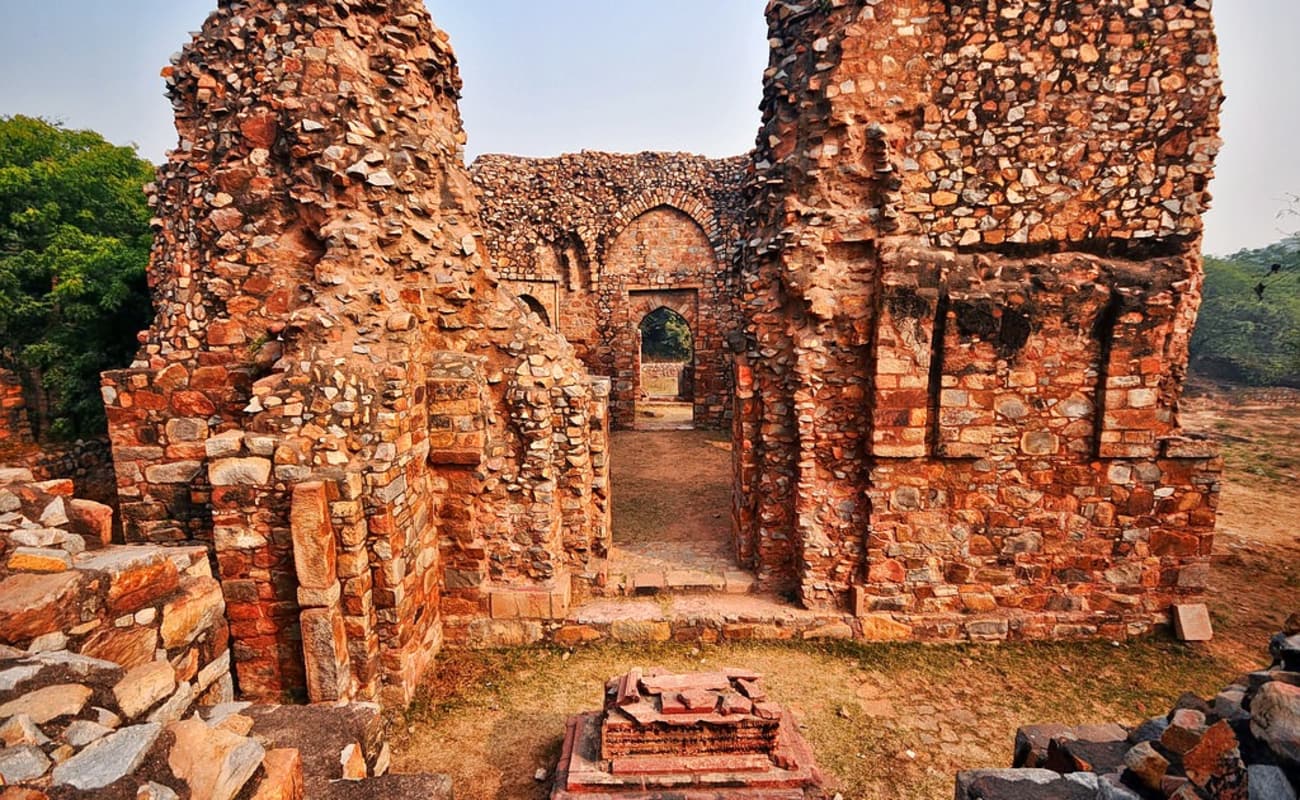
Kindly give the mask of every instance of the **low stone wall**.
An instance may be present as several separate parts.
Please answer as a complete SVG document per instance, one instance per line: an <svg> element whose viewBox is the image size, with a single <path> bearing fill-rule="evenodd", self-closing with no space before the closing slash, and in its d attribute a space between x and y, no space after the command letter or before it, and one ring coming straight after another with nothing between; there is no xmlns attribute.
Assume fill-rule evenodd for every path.
<svg viewBox="0 0 1300 800"><path fill-rule="evenodd" d="M643 361L640 366L642 394L652 398L690 398L692 393L693 375L693 365L689 362L647 362Z"/></svg>
<svg viewBox="0 0 1300 800"><path fill-rule="evenodd" d="M13 461L18 464L30 469L37 480L71 479L77 497L105 504L117 510L118 502L111 444L105 437L58 444L45 444L27 451Z"/></svg>
<svg viewBox="0 0 1300 800"><path fill-rule="evenodd" d="M1119 800L1146 798L1240 800L1295 800L1300 789L1300 616L1297 612L1270 644L1271 667L1243 675L1208 702L1190 694L1183 696L1168 714L1154 717L1131 730L1115 724L1077 726L1035 725L1017 731L1013 769L963 771L957 778L956 800L1010 800L1024 798L1065 798Z"/></svg>

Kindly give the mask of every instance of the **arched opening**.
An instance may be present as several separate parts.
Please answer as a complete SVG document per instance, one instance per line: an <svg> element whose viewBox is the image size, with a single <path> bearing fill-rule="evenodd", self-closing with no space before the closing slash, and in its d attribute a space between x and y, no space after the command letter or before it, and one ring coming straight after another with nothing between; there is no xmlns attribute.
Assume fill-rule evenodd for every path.
<svg viewBox="0 0 1300 800"><path fill-rule="evenodd" d="M639 387L635 427L642 429L679 429L692 427L694 414L694 336L687 318L664 305L643 316L638 328L639 354Z"/></svg>
<svg viewBox="0 0 1300 800"><path fill-rule="evenodd" d="M551 321L548 313L542 303L530 294L522 294L517 297L523 301L530 311L536 314L546 326L551 327Z"/></svg>

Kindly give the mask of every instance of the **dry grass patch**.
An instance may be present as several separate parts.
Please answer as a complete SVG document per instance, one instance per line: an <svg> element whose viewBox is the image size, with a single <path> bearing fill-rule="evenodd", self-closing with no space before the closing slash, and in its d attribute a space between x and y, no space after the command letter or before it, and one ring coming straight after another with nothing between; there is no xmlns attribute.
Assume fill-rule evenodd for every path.
<svg viewBox="0 0 1300 800"><path fill-rule="evenodd" d="M443 771L455 777L458 798L545 798L550 784L533 780L536 769L554 768L567 715L601 706L603 681L638 665L688 671L740 665L764 671L770 693L797 713L822 766L846 799L948 797L954 773L960 769L1008 764L1015 728L1046 719L1071 723L1117 719L1131 723L1164 710L1185 690L1212 694L1233 677L1231 666L1198 650L1163 640L1116 645L1103 642L1010 644L994 646L959 646L759 643L698 648L688 646L598 647L573 651L537 649L447 655L405 718L406 733L397 735L397 769Z"/></svg>

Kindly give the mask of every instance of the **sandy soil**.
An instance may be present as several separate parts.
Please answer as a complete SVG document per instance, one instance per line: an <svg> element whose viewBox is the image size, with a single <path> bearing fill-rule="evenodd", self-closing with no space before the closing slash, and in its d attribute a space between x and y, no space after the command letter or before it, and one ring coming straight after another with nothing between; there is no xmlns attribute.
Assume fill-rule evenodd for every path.
<svg viewBox="0 0 1300 800"><path fill-rule="evenodd" d="M397 722L395 766L400 771L429 770L452 773L460 800L547 797L550 784L533 779L536 771L553 769L566 715L600 706L603 681L638 664L689 670L739 664L766 672L771 695L796 710L826 772L846 800L951 797L953 773L964 768L1008 765L1016 726L1036 722L1135 721L1166 710L1184 690L1210 696L1241 672L1265 661L1266 642L1300 598L1300 479L1300 406L1233 406L1230 398L1213 397L1189 403L1183 420L1189 429L1208 432L1224 444L1226 467L1213 578L1208 596L1218 635L1211 644L1190 646L1168 641L1009 644L985 646L751 644L721 647L590 648L569 652L546 650L444 654L409 714ZM616 524L629 548L649 534L690 542L693 531L719 523L715 475L700 447L725 448L699 434L635 434L616 443L615 470L625 470L633 458L665 467L656 472L664 482L615 480ZM659 501L671 512L648 512Z"/></svg>
<svg viewBox="0 0 1300 800"><path fill-rule="evenodd" d="M735 568L730 534L731 470L730 443L725 433L712 431L619 431L611 436L613 501L614 568L628 574L659 569L687 569L720 572Z"/></svg>

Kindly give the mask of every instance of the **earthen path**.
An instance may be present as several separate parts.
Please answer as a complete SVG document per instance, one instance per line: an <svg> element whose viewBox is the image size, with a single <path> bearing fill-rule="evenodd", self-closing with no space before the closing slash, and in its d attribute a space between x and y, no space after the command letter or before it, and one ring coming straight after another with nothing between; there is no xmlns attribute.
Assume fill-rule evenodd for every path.
<svg viewBox="0 0 1300 800"><path fill-rule="evenodd" d="M623 431L612 434L612 460L614 568L629 575L647 571L686 570L720 573L736 569L730 531L731 456L729 440L723 431Z"/></svg>

